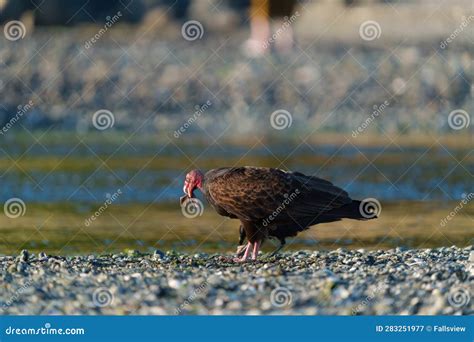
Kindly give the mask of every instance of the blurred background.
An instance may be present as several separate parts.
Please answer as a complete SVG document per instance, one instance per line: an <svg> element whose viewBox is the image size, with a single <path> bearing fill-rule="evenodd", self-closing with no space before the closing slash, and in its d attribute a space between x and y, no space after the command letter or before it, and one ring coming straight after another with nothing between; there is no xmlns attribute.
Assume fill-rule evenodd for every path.
<svg viewBox="0 0 474 342"><path fill-rule="evenodd" d="M196 252L233 252L238 240L238 222L219 217L208 205L192 219L183 215L178 203L185 173L194 168L206 170L216 167L246 165L269 166L315 174L344 188L355 198L376 198L383 208L379 220L361 223L348 221L322 225L300 235L288 245L288 249L423 247L472 245L474 236L473 177L474 172L473 81L474 4L469 0L397 0L243 1L209 0L122 0L118 1L0 0L0 191L4 211L0 218L0 253L10 254L25 248L52 253L109 253L126 249L145 251L157 249Z"/></svg>

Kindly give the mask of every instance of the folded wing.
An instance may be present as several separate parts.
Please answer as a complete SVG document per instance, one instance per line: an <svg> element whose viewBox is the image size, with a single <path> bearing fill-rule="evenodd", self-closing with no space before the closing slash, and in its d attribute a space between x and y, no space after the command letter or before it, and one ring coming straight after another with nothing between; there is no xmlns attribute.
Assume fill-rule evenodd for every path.
<svg viewBox="0 0 474 342"><path fill-rule="evenodd" d="M303 219L310 221L316 216L352 202L347 193L329 182L313 176L307 176L298 172L286 172L282 170L270 168L244 167L222 168L209 171L206 175L206 181L209 195L212 201L229 213L243 220L252 221L264 220L273 217L272 222L279 223L299 221Z"/></svg>

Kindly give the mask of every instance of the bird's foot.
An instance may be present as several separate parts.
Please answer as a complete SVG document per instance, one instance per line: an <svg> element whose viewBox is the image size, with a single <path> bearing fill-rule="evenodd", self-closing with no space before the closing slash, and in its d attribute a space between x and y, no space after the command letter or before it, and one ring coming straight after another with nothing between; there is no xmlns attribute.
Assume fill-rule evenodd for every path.
<svg viewBox="0 0 474 342"><path fill-rule="evenodd" d="M243 256L239 258L239 247L238 249L237 257L233 259L234 261L235 262L242 263L247 261L250 255L250 251L252 250L252 255L251 260L255 262L257 260L259 248L262 242L258 241L254 243L248 242L246 246L238 246L242 247L241 251L244 251Z"/></svg>
<svg viewBox="0 0 474 342"><path fill-rule="evenodd" d="M244 259L243 257L241 258L236 257L232 259L233 262L238 263L257 263L258 261L258 259L254 258L248 258Z"/></svg>
<svg viewBox="0 0 474 342"><path fill-rule="evenodd" d="M236 256L238 257L242 257L247 249L248 245L247 244L245 245L241 245L237 247Z"/></svg>
<svg viewBox="0 0 474 342"><path fill-rule="evenodd" d="M237 257L233 258L233 261L237 263L242 263L247 262L248 259L243 257L239 258L240 257Z"/></svg>
<svg viewBox="0 0 474 342"><path fill-rule="evenodd" d="M252 243L248 242L246 246L238 246L243 248L241 248L240 252L238 247L237 253L237 257L233 259L234 262L238 262L240 263L244 262L248 259L250 252L250 251L252 248ZM239 254L243 251L243 255L239 258Z"/></svg>

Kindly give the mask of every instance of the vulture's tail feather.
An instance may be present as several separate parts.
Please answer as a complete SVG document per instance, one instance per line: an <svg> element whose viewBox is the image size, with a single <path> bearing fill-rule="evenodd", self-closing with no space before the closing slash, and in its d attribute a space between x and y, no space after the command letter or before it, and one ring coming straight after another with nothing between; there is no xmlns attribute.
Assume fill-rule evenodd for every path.
<svg viewBox="0 0 474 342"><path fill-rule="evenodd" d="M377 218L376 214L368 213L364 213L363 208L361 208L361 201L354 200L350 203L342 206L331 210L322 214L317 218L317 222L320 223L337 221L346 218L360 220L364 220L373 219Z"/></svg>

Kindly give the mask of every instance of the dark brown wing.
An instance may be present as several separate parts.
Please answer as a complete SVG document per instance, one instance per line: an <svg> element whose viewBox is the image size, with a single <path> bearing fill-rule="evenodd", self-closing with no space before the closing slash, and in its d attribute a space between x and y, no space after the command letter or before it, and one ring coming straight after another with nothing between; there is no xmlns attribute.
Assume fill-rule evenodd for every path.
<svg viewBox="0 0 474 342"><path fill-rule="evenodd" d="M273 217L272 222L289 222L303 218L314 217L322 212L337 208L351 201L346 192L327 181L299 173L286 172L278 169L250 167L240 167L236 168L225 168L212 170L206 174L205 181L206 191L211 201L229 213L241 219L251 221L263 220L269 217Z"/></svg>

